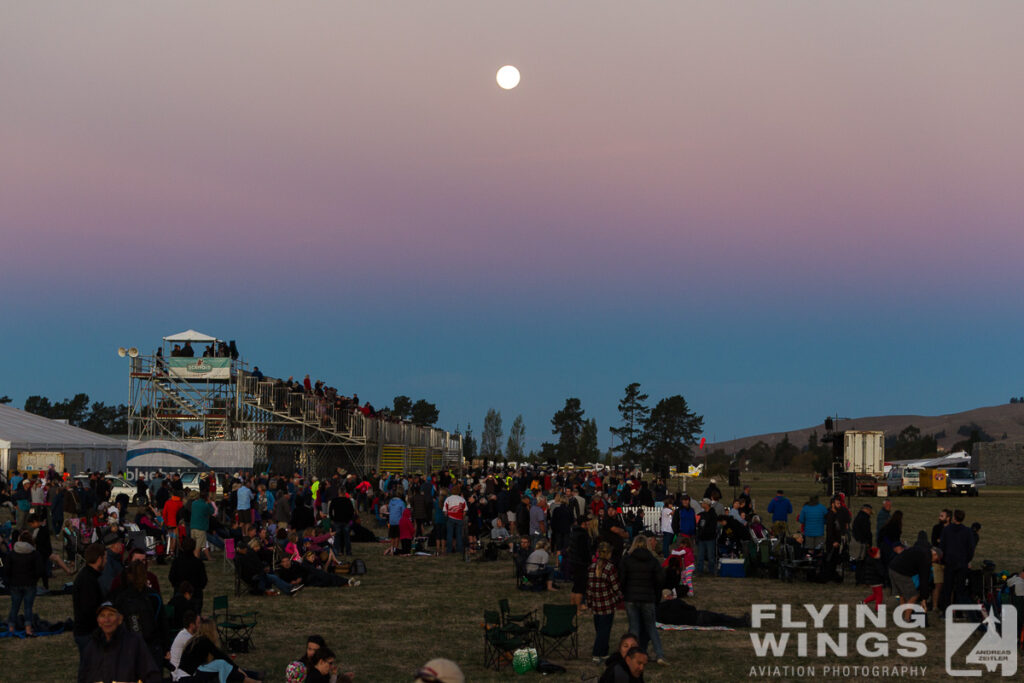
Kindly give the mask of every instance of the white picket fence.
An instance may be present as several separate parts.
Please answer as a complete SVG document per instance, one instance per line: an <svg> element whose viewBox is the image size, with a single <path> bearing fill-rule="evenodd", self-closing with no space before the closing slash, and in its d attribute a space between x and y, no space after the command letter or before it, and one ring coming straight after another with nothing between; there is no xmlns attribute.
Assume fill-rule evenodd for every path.
<svg viewBox="0 0 1024 683"><path fill-rule="evenodd" d="M621 508L624 515L631 512L635 515L642 514L643 516L644 527L646 531L657 534L661 534L661 513L663 508L659 506L655 507L641 506L625 506Z"/></svg>

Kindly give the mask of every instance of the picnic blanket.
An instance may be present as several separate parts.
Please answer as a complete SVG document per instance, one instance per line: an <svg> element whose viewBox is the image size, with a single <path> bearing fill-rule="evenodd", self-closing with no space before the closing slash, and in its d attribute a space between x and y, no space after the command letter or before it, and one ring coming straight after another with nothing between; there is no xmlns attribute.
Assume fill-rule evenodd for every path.
<svg viewBox="0 0 1024 683"><path fill-rule="evenodd" d="M684 631L734 631L734 628L722 626L703 626L683 625L667 624L656 622L656 627L663 630Z"/></svg>
<svg viewBox="0 0 1024 683"><path fill-rule="evenodd" d="M40 637L58 635L70 631L73 625L71 619L61 622L50 622L43 620L34 620L34 637ZM7 628L0 628L0 638L15 637L24 639L28 637L24 629L24 618L18 618L18 629L13 632L8 631Z"/></svg>

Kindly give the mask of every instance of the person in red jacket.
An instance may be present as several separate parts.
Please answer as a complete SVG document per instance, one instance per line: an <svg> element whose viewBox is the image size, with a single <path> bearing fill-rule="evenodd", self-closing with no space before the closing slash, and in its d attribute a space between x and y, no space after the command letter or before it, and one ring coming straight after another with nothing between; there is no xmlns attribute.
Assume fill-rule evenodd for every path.
<svg viewBox="0 0 1024 683"><path fill-rule="evenodd" d="M177 491L172 489L172 495L165 504L162 511L165 529L168 538L167 543L167 555L173 555L176 549L176 541L178 533L178 513L184 505Z"/></svg>

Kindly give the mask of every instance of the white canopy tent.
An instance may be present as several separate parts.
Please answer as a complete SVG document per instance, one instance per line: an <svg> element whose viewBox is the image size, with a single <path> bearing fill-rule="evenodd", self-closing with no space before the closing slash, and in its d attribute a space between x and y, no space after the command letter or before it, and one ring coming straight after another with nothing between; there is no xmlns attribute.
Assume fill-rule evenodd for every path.
<svg viewBox="0 0 1024 683"><path fill-rule="evenodd" d="M117 471L123 470L125 464L126 442L0 404L0 468L7 472L17 469L35 468L44 460L43 467L51 463L66 468L73 474L89 469Z"/></svg>
<svg viewBox="0 0 1024 683"><path fill-rule="evenodd" d="M164 337L163 340L170 343L183 343L187 342L198 343L212 343L222 341L216 338L197 331L192 329L188 329L180 333Z"/></svg>

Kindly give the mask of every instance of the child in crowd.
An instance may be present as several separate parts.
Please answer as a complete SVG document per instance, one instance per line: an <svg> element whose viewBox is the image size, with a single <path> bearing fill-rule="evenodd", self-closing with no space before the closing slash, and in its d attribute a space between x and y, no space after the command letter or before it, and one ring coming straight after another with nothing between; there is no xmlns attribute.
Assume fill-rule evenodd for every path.
<svg viewBox="0 0 1024 683"><path fill-rule="evenodd" d="M869 549L866 557L862 561L865 565L861 571L862 581L868 585L872 591L871 595L861 601L865 604L874 602L877 610L884 602L883 588L884 578L884 569L880 560L880 551L878 547L873 547Z"/></svg>

